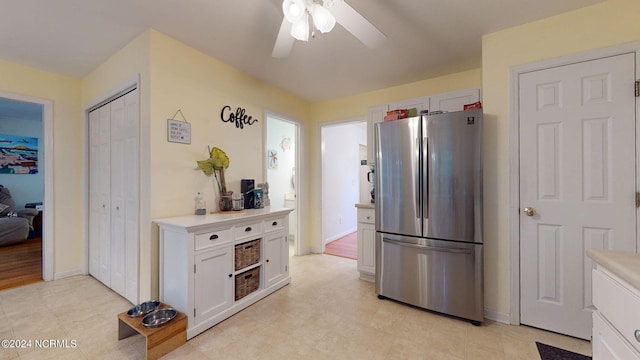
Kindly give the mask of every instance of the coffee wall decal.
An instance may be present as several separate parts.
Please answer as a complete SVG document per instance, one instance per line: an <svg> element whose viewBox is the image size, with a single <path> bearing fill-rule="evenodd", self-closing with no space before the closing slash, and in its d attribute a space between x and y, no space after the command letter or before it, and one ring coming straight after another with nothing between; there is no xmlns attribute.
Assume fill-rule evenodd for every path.
<svg viewBox="0 0 640 360"><path fill-rule="evenodd" d="M238 107L234 113L231 112L231 108L228 104L222 108L221 113L221 121L228 123L235 124L236 128L243 129L245 125L252 125L259 121L255 118L251 116L245 114L246 110L243 108Z"/></svg>

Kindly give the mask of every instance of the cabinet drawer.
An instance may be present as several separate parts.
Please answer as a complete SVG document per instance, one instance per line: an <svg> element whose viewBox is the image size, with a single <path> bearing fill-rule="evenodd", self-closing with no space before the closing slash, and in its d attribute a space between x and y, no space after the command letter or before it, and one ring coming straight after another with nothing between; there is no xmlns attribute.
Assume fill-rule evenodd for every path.
<svg viewBox="0 0 640 360"><path fill-rule="evenodd" d="M597 311L592 314L593 322L593 337L592 342L593 360L625 359L632 360L640 359L640 355L623 339L620 337L618 332L608 324L606 320Z"/></svg>
<svg viewBox="0 0 640 360"><path fill-rule="evenodd" d="M629 285L596 268L593 272L593 302L598 310L619 332L624 339L634 347L636 351L640 351L640 342L635 338L634 333L637 329L640 329L640 313L636 310L640 309L640 297L637 292L632 291Z"/></svg>
<svg viewBox="0 0 640 360"><path fill-rule="evenodd" d="M265 233L266 232L268 232L280 230L284 228L285 218L275 218L277 219L265 220L263 224Z"/></svg>
<svg viewBox="0 0 640 360"><path fill-rule="evenodd" d="M227 228L228 229L221 229L205 233L197 234L195 236L195 251L202 249L226 243L232 241L232 236L231 229Z"/></svg>
<svg viewBox="0 0 640 360"><path fill-rule="evenodd" d="M262 222L257 223L247 224L243 225L239 225L235 227L235 239L247 238L253 236L262 234Z"/></svg>
<svg viewBox="0 0 640 360"><path fill-rule="evenodd" d="M358 222L367 223L371 223L371 224L375 223L375 213L374 209L364 209L360 208L357 212L358 216Z"/></svg>

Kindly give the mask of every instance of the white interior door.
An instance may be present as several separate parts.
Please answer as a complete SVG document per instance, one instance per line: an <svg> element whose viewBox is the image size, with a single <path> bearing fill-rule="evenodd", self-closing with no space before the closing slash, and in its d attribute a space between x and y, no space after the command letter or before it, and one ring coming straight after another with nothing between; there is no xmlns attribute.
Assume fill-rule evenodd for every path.
<svg viewBox="0 0 640 360"><path fill-rule="evenodd" d="M139 253L139 182L138 138L139 110L138 91L134 90L89 113L89 157L90 161L89 178L89 270L90 274L133 303L138 303Z"/></svg>
<svg viewBox="0 0 640 360"><path fill-rule="evenodd" d="M586 256L587 249L594 248L636 252L636 218L635 195L636 173L635 101L633 90L635 75L635 59L633 54L621 55L521 74L519 78L520 125L520 281L521 323L585 339L591 337L591 271L593 264ZM523 212L525 208L535 209L536 213L529 216Z"/></svg>

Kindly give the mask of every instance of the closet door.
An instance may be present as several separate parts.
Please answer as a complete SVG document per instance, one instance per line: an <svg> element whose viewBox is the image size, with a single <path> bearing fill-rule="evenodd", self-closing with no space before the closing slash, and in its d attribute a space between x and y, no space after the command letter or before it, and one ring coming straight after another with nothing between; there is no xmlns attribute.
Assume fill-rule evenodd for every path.
<svg viewBox="0 0 640 360"><path fill-rule="evenodd" d="M90 274L133 303L138 303L139 219L139 196L138 181L139 163L138 158L139 112L138 91L134 90L89 113L90 131L90 172L89 176L90 186L89 244Z"/></svg>

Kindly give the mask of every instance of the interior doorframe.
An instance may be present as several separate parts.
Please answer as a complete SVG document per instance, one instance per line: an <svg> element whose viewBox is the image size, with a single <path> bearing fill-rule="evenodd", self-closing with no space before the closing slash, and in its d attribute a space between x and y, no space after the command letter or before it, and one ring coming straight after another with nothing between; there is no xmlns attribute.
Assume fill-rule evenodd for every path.
<svg viewBox="0 0 640 360"><path fill-rule="evenodd" d="M519 153L520 149L519 134L519 75L526 73L536 71L609 57L631 53L635 54L636 70L636 78L640 69L640 41L626 44L588 51L513 67L510 72L510 93L509 174L510 178L509 185L510 192L509 203L510 267L510 304L509 323L513 325L520 325L520 235L519 218L520 200L519 196L520 190L520 168ZM640 189L640 143L640 125L639 121L640 107L640 100L636 97L636 190ZM640 213L636 210L636 252L640 247Z"/></svg>
<svg viewBox="0 0 640 360"><path fill-rule="evenodd" d="M44 173L43 180L44 191L43 230L43 234L42 241L43 245L42 262L42 276L44 281L49 281L54 280L54 217L55 209L53 188L54 190L53 163L54 159L53 152L53 104L51 100L44 99L4 92L0 92L0 96L8 99L38 104L43 106L43 113L42 118L43 132L44 164L43 169Z"/></svg>
<svg viewBox="0 0 640 360"><path fill-rule="evenodd" d="M270 117L286 122L290 123L295 125L295 132L296 140L294 144L295 154L295 176L294 180L296 185L296 198L295 202L296 218L296 237L294 240L294 256L300 256L309 253L304 245L303 237L304 225L302 221L305 209L303 205L306 200L306 191L304 182L300 180L305 172L303 157L304 148L303 144L304 140L302 135L304 134L302 122L298 120L271 110L265 110L265 124L263 128L263 145L267 144L267 118ZM263 174L264 181L267 181L267 166L266 161L263 161ZM266 146L263 146L262 152L262 159L267 159Z"/></svg>
<svg viewBox="0 0 640 360"><path fill-rule="evenodd" d="M316 245L317 253L323 254L326 248L325 239L325 235L323 229L323 224L324 220L323 213L323 191L324 187L323 182L323 167L322 165L324 157L324 150L322 133L324 128L329 127L346 125L358 123L367 123L366 115L361 117L357 117L339 120L322 123L319 128L320 158L320 177L319 181L320 185L319 207L320 211L320 236ZM368 132L371 129L367 129ZM366 145L370 147L370 144Z"/></svg>

